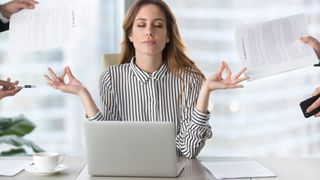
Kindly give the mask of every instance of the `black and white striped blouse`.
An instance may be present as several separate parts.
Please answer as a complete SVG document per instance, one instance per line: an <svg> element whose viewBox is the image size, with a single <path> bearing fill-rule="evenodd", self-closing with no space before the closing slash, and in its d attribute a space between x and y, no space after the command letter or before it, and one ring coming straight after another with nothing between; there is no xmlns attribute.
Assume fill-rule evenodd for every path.
<svg viewBox="0 0 320 180"><path fill-rule="evenodd" d="M93 117L88 120L109 120L132 121L169 121L175 123L177 135L176 140L177 150L179 155L183 155L187 157L196 157L205 144L205 140L212 136L211 128L208 122L210 113L201 113L195 107L202 82L201 78L197 78L189 73L183 73L182 76L185 81L181 80L171 73L164 63L157 71L150 74L137 67L133 58L130 63L112 66L109 67L102 73L100 81L100 92L102 107L100 111ZM181 89L183 89L181 94Z"/></svg>

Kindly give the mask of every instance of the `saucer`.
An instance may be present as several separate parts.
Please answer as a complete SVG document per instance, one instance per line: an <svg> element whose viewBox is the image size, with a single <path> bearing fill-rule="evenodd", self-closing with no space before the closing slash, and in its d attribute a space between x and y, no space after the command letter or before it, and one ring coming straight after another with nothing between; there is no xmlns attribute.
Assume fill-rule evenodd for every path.
<svg viewBox="0 0 320 180"><path fill-rule="evenodd" d="M51 171L38 171L35 167L34 165L31 165L25 168L26 171L32 173L36 175L52 175L64 170L68 168L67 165L63 164L58 165L55 169L54 169Z"/></svg>

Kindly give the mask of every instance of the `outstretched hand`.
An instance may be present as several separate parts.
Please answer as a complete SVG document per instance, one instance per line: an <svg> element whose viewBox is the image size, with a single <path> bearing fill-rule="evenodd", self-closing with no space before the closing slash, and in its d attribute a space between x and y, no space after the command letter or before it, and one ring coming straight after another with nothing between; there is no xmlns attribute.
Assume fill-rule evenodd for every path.
<svg viewBox="0 0 320 180"><path fill-rule="evenodd" d="M71 71L69 67L65 67L61 75L59 76L57 76L55 72L50 68L48 68L48 73L49 71L50 76L46 75L43 76L47 79L47 84L51 87L59 90L63 92L72 94L79 95L85 88L81 83L80 81L75 78ZM64 79L67 75L68 80L67 84Z"/></svg>
<svg viewBox="0 0 320 180"><path fill-rule="evenodd" d="M35 5L39 3L38 2L34 0L13 0L3 5L1 5L0 9L2 14L7 18L9 19L11 16L13 14L23 9L31 9L35 8Z"/></svg>
<svg viewBox="0 0 320 180"><path fill-rule="evenodd" d="M5 98L3 97L13 96L18 93L21 89L22 88L16 88L16 84L17 86L19 82L18 81L12 82L10 82L10 78L8 78L7 81L1 80L0 81L0 99Z"/></svg>
<svg viewBox="0 0 320 180"><path fill-rule="evenodd" d="M228 66L225 62L222 62L219 68L215 73L214 75L205 80L204 84L210 92L211 91L219 89L226 89L239 88L243 87L240 83L244 81L249 79L249 77L243 76L245 77L240 77L246 70L247 68L244 67L240 69L240 71L234 75L233 75ZM226 75L224 78L223 75L222 75L225 70Z"/></svg>

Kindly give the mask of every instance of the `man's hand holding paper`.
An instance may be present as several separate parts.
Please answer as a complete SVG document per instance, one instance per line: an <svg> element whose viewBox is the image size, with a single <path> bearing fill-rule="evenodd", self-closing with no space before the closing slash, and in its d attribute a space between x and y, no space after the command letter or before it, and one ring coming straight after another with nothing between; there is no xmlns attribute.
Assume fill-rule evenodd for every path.
<svg viewBox="0 0 320 180"><path fill-rule="evenodd" d="M308 35L306 22L306 18L303 14L297 15L275 20L252 24L239 26L236 31L236 41L241 63L248 68L246 75L250 77L250 80L254 80L266 77L280 73L311 65L317 62L317 56L311 47L301 42L300 37Z"/></svg>

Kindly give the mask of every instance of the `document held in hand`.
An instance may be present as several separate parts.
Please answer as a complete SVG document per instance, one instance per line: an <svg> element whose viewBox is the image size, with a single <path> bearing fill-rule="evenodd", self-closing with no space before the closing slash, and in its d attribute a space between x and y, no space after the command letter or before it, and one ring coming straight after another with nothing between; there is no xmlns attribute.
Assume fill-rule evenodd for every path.
<svg viewBox="0 0 320 180"><path fill-rule="evenodd" d="M9 38L10 47L9 52L13 54L20 53L24 53L41 50L69 45L72 43L77 26L76 9L72 3L73 1L70 2L61 0L44 0L39 2L34 9L24 9L17 13L13 14L10 19Z"/></svg>
<svg viewBox="0 0 320 180"><path fill-rule="evenodd" d="M248 68L246 75L250 77L250 80L254 80L280 73L311 65L317 62L318 59L313 49L300 41L300 37L308 35L306 19L306 15L301 14L287 17L270 21L238 26L235 33L236 39L236 43L240 58L241 63Z"/></svg>

